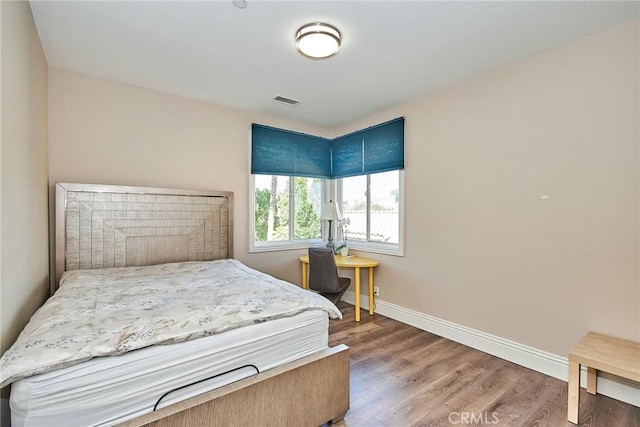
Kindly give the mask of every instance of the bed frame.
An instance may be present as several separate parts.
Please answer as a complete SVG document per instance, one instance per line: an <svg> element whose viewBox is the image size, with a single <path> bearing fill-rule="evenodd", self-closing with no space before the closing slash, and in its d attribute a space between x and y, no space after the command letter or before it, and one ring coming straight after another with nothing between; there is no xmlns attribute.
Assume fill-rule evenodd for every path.
<svg viewBox="0 0 640 427"><path fill-rule="evenodd" d="M233 257L233 192L228 192L85 184L57 183L56 187L55 250L55 271L51 285L52 294L56 290L62 273L67 270L157 264L169 262L214 260ZM122 424L128 427L146 426L167 427L282 425L313 426L341 420L349 408L349 349L342 344L298 360L149 413Z"/></svg>

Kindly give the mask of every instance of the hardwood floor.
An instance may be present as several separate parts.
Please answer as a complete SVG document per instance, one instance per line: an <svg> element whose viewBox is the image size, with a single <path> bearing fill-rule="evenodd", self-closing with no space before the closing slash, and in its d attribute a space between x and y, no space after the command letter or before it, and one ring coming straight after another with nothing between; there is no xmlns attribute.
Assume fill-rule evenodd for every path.
<svg viewBox="0 0 640 427"><path fill-rule="evenodd" d="M575 426L567 421L567 383L382 316L378 314L372 317L362 310L362 321L358 325L354 320L354 307L341 301L338 306L343 314L343 320L330 322L330 346L343 343L351 348L351 380L350 409L344 420L333 425L337 427L422 426L523 426L542 427ZM582 389L580 400L580 426L601 427L640 427L640 408L600 395L592 396Z"/></svg>

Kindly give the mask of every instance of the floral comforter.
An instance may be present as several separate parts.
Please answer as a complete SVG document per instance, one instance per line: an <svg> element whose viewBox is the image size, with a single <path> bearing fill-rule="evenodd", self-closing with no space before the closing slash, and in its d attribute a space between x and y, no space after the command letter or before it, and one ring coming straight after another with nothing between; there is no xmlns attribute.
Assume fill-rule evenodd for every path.
<svg viewBox="0 0 640 427"><path fill-rule="evenodd" d="M331 318L341 318L340 311L330 302L321 296L252 269L236 260L220 260L205 262L186 262L152 266L68 271L62 277L58 291L35 313L15 343L0 359L0 388L22 378L80 363L94 357L117 355L151 345L176 343L282 317L292 316L303 311L317 309L327 312Z"/></svg>

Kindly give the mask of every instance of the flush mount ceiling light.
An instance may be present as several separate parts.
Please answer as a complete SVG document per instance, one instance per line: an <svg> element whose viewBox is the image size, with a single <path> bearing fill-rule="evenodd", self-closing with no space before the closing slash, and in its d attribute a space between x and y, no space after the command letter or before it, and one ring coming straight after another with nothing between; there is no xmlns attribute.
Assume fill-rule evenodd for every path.
<svg viewBox="0 0 640 427"><path fill-rule="evenodd" d="M244 0L233 0L232 2L234 6L238 8L243 9L247 7L247 2Z"/></svg>
<svg viewBox="0 0 640 427"><path fill-rule="evenodd" d="M310 59L325 59L336 55L340 49L342 37L340 31L332 25L317 22L302 26L296 33L296 47L300 54Z"/></svg>

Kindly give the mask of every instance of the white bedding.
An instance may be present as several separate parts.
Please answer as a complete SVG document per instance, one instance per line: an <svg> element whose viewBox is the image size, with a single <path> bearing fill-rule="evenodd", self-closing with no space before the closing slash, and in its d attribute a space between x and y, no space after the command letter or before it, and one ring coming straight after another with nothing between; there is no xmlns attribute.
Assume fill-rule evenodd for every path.
<svg viewBox="0 0 640 427"><path fill-rule="evenodd" d="M236 329L219 334L182 343L149 347L116 357L99 357L83 363L18 381L12 385L11 400L12 423L13 427L88 426L114 425L151 411L159 397L168 390L248 364L256 365L262 371L300 358L327 347L328 337L328 319L325 312L314 310L293 316ZM247 368L191 388L162 400L164 404L169 404L254 374L254 368Z"/></svg>
<svg viewBox="0 0 640 427"><path fill-rule="evenodd" d="M289 317L308 310L322 310L334 318L341 318L339 310L325 298L252 269L235 260L220 260L205 262L187 262L152 266L68 271L63 275L59 289L33 316L14 344L0 359L0 388L22 378L77 364L99 356L113 356L153 345L177 343L283 317Z"/></svg>

